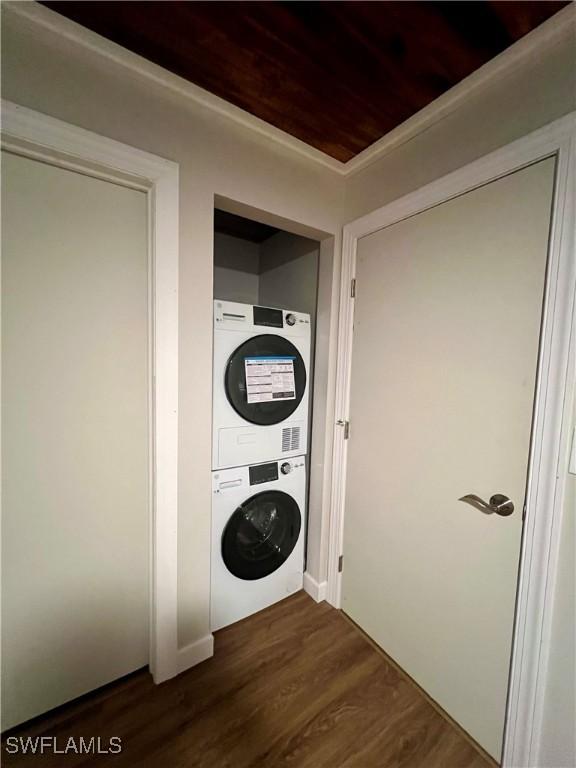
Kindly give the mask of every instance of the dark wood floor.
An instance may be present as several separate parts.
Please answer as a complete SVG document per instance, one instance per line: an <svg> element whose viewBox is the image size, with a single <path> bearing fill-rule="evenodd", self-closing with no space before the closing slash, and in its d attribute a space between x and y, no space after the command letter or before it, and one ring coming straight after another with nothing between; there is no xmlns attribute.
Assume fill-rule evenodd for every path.
<svg viewBox="0 0 576 768"><path fill-rule="evenodd" d="M216 634L215 657L161 686L154 686L144 671L11 732L15 736L56 735L60 748L69 736L101 736L103 746L109 737L120 736L123 750L119 755L8 755L3 747L3 766L42 766L46 768L106 766L147 766L162 768L367 768L487 768L493 764L481 755L341 614L324 603L318 605L303 592Z"/></svg>

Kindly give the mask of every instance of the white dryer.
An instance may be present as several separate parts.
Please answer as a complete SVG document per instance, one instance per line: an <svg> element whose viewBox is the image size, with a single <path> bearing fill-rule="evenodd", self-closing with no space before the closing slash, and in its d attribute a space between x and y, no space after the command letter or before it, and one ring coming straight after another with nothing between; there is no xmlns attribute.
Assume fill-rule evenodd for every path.
<svg viewBox="0 0 576 768"><path fill-rule="evenodd" d="M211 629L215 631L254 613L300 590L303 584L305 524L306 473L304 456L290 459L212 472L213 486L211 567Z"/></svg>
<svg viewBox="0 0 576 768"><path fill-rule="evenodd" d="M308 381L310 357L310 315L303 313L224 301L214 301L213 419L213 469L243 465L304 454L307 450L308 414Z"/></svg>

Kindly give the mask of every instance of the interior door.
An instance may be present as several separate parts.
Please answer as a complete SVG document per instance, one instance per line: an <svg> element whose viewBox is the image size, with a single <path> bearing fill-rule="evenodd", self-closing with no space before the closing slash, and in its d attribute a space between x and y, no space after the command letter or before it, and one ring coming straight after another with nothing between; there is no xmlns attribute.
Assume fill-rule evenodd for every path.
<svg viewBox="0 0 576 768"><path fill-rule="evenodd" d="M342 608L421 686L494 757L499 759L502 742L534 395L554 177L554 159L547 159L367 236L358 243L350 408L351 433L348 457L342 593ZM471 493L488 502L497 494L511 498L515 511L505 516L460 500Z"/></svg>
<svg viewBox="0 0 576 768"><path fill-rule="evenodd" d="M148 664L148 566L149 560L148 465L147 200L143 192L3 151L2 196L2 652L2 727L6 729Z"/></svg>

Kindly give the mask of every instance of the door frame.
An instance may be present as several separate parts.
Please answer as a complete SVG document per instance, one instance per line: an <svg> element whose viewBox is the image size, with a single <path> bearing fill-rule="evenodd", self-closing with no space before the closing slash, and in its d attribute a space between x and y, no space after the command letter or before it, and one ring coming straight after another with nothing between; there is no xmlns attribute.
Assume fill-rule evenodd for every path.
<svg viewBox="0 0 576 768"><path fill-rule="evenodd" d="M178 452L178 274L179 234L178 230L179 166L175 163L8 101L3 100L1 147L7 151L144 191L148 200L148 381L149 443L150 609L149 617L150 637L149 666L156 684L178 674L177 599L177 482Z"/></svg>
<svg viewBox="0 0 576 768"><path fill-rule="evenodd" d="M557 156L554 197L529 464L525 520L523 533L502 759L502 766L532 766L538 753L543 716L543 697L550 640L553 597L558 558L559 536L568 463L568 442L562 430L564 414L571 406L575 383L570 373L572 319L575 305L576 269L574 250L576 163L576 111L474 162L347 224L344 228L337 354L338 361L334 422L342 428L335 430L334 440L327 600L338 609L341 605L341 577L338 561L343 554L343 533L347 459L346 432L354 430L353 422L348 428L349 414L357 242L361 238L550 156Z"/></svg>

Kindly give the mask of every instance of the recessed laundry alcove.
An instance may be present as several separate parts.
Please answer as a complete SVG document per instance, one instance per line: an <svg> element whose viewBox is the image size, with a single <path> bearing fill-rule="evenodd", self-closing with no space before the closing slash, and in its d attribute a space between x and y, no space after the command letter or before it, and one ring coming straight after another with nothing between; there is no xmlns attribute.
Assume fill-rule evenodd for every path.
<svg viewBox="0 0 576 768"><path fill-rule="evenodd" d="M317 588L324 588L326 577L326 547L321 542L327 508L325 494L326 407L328 400L328 351L315 343L319 332L327 335L331 312L333 259L333 241L304 236L281 226L266 223L215 207L214 216L214 299L308 314L310 318L311 343L307 385L309 393L309 425L306 449L307 511L305 587L317 592ZM323 306L326 328L317 329L318 305Z"/></svg>

